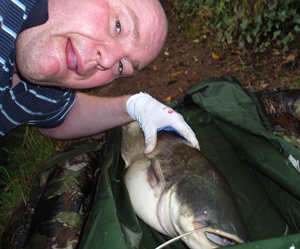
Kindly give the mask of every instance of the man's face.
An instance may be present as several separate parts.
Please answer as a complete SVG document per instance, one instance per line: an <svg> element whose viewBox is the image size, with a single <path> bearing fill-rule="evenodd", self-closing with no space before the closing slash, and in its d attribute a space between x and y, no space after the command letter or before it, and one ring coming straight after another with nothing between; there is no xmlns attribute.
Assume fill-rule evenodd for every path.
<svg viewBox="0 0 300 249"><path fill-rule="evenodd" d="M157 0L49 0L49 19L45 24L23 31L18 37L16 62L17 70L24 78L32 83L67 87L72 88L89 88L105 84L121 76L129 76L148 64L157 56L165 40L167 27L161 7Z"/></svg>

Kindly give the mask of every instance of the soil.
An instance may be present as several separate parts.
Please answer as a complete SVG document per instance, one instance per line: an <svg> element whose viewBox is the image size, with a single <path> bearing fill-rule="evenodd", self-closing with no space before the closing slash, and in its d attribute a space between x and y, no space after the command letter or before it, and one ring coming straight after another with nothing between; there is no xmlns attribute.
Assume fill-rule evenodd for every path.
<svg viewBox="0 0 300 249"><path fill-rule="evenodd" d="M168 36L165 45L156 59L149 65L140 71L136 76L129 78L121 78L105 86L89 90L88 93L100 96L117 96L142 92L147 92L159 101L164 102L174 99L183 99L189 89L198 82L208 78L229 75L236 77L245 87L254 86L259 90L281 86L290 86L294 84L296 78L300 76L300 71L298 65L300 54L297 49L286 54L275 49L271 49L263 54L246 53L244 55L232 46L230 48L220 44L216 45L208 41L203 41L200 43L195 43L192 38L187 38L186 34L177 28L172 20L172 16L171 7L168 0L163 0L162 4L168 18L169 24Z"/></svg>

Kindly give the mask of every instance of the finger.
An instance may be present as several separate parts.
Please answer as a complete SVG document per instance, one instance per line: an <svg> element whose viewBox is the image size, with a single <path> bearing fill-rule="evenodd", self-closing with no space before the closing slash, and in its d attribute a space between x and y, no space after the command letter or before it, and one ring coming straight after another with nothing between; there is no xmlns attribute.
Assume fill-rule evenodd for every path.
<svg viewBox="0 0 300 249"><path fill-rule="evenodd" d="M198 141L194 133L186 133L184 137L192 144L192 146L199 150L200 150L200 146Z"/></svg>
<svg viewBox="0 0 300 249"><path fill-rule="evenodd" d="M193 146L194 147L199 150L200 150L200 145L196 137L191 137L190 141L189 139L190 142Z"/></svg>
<svg viewBox="0 0 300 249"><path fill-rule="evenodd" d="M195 134L191 128L184 122L182 126L176 127L176 130L186 139L192 144L192 146L199 150L200 150L200 146L198 141L195 135Z"/></svg>
<svg viewBox="0 0 300 249"><path fill-rule="evenodd" d="M145 131L145 143L146 147L144 151L145 154L148 154L152 152L155 148L157 141L157 133L156 129L153 129Z"/></svg>

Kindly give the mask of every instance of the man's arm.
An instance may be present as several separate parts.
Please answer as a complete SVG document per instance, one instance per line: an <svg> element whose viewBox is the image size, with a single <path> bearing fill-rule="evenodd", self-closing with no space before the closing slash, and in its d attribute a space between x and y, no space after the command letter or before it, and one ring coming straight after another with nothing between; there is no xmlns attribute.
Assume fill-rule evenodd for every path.
<svg viewBox="0 0 300 249"><path fill-rule="evenodd" d="M190 142L196 148L200 149L196 136L180 114L153 98L149 95L144 93L140 93L130 96L126 96L111 98L105 98L93 96L77 92L76 95L76 100L74 105L64 121L59 127L51 129L39 129L44 135L58 139L72 139L92 135L127 123L134 120L138 121L144 133L146 146L144 153L151 153L154 149L157 142L157 131L163 129L176 131Z"/></svg>
<svg viewBox="0 0 300 249"><path fill-rule="evenodd" d="M134 120L128 115L125 104L129 97L129 95L111 98L106 98L88 95L83 93L77 92L76 95L76 100L74 105L61 125L52 129L39 129L44 135L58 139L72 139L92 135L127 123Z"/></svg>

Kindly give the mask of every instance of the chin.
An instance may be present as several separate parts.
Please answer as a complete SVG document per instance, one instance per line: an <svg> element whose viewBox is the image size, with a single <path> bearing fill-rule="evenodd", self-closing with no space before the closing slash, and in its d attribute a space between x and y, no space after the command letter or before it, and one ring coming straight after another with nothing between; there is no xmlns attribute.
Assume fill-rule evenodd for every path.
<svg viewBox="0 0 300 249"><path fill-rule="evenodd" d="M62 67L58 60L51 60L47 59L49 60L37 60L32 63L28 61L24 63L17 63L17 69L20 74L24 78L28 81L35 84L41 84L43 85L47 82L56 82L58 81L56 79L60 78L63 73L61 69Z"/></svg>

